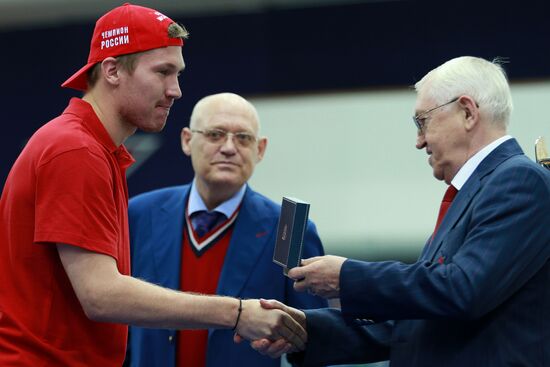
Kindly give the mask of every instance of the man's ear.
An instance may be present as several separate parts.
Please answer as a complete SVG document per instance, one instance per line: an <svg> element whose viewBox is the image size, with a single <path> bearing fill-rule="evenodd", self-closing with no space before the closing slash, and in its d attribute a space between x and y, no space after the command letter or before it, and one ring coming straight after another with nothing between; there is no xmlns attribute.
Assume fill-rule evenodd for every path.
<svg viewBox="0 0 550 367"><path fill-rule="evenodd" d="M113 57L109 57L101 62L101 68L102 76L106 81L108 83L112 85L118 86L120 82L119 68L120 66L117 59Z"/></svg>
<svg viewBox="0 0 550 367"><path fill-rule="evenodd" d="M191 154L190 142L192 135L192 133L190 129L186 127L184 127L181 131L180 137L181 141L182 151L183 151L185 155L190 156Z"/></svg>
<svg viewBox="0 0 550 367"><path fill-rule="evenodd" d="M477 103L474 99L467 95L463 95L457 101L462 109L464 114L464 125L466 130L470 131L476 126L480 119L480 114L479 107Z"/></svg>
<svg viewBox="0 0 550 367"><path fill-rule="evenodd" d="M266 137L261 137L258 142L257 149L257 162L259 162L263 159L267 146L268 141Z"/></svg>

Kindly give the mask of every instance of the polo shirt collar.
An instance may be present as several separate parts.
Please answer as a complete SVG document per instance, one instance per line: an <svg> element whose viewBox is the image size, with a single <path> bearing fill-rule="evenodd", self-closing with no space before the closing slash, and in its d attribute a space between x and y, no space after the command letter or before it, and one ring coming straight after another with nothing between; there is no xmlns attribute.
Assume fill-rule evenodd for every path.
<svg viewBox="0 0 550 367"><path fill-rule="evenodd" d="M91 105L87 102L79 98L74 97L70 100L69 104L63 113L71 114L75 115L81 119L82 123L105 149L116 156L118 160L123 167L128 167L136 161L127 150L123 144L117 147L102 123L97 116Z"/></svg>

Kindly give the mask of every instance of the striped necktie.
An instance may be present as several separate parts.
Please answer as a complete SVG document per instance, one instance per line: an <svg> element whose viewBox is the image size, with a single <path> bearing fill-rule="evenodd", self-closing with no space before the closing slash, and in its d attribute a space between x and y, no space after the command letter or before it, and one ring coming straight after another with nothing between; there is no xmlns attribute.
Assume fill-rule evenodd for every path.
<svg viewBox="0 0 550 367"><path fill-rule="evenodd" d="M195 231L199 237L203 237L206 234L225 219L225 215L222 213L216 211L210 212L205 211L204 209L193 214L193 220L195 228Z"/></svg>

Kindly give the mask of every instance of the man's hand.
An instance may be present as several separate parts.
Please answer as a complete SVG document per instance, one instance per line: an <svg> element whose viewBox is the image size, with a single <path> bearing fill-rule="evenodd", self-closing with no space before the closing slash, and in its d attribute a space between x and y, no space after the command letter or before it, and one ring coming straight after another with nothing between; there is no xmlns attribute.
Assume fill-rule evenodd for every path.
<svg viewBox="0 0 550 367"><path fill-rule="evenodd" d="M305 329L305 316L302 311L294 309L276 301L261 301L252 300L243 300L242 313L236 329L236 334L235 341L238 342L243 338L251 341L260 340L273 341L284 340L285 348L300 350L304 350L307 339L307 335Z"/></svg>
<svg viewBox="0 0 550 367"><path fill-rule="evenodd" d="M280 338L276 340L272 340L265 338L264 338L251 341L251 347L260 353L268 356L272 358L278 358L285 353L301 351L305 346L301 348L289 342L283 338ZM263 308L273 310L277 309L285 312L289 315L305 330L306 324L305 315L303 311L287 306L280 302L275 300L267 300L261 299L260 303ZM237 344L244 339L239 334L235 334L234 340Z"/></svg>
<svg viewBox="0 0 550 367"><path fill-rule="evenodd" d="M332 255L325 255L302 260L302 266L293 268L289 271L288 276L295 280L294 289L298 291L307 291L312 294L320 296L327 299L339 297L340 287L339 281L341 268L346 258Z"/></svg>

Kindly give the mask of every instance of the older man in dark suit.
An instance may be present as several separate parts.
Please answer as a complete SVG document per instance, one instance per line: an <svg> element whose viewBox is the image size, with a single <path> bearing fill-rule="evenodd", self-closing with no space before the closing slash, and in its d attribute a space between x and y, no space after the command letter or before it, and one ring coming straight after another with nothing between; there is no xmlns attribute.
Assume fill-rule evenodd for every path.
<svg viewBox="0 0 550 367"><path fill-rule="evenodd" d="M458 57L433 70L415 85L417 92L416 113L413 119L418 131L416 148L426 150L435 177L448 185L434 232L428 239L418 261L412 265L395 261L365 262L331 256L318 257L305 260L303 266L290 271L289 275L297 280L294 288L329 298L340 297L342 310L320 310L301 313L286 307L298 319L307 324L308 340L306 351L292 355L293 362L301 366L390 360L391 367L413 367L444 366L465 367L548 366L550 362L550 230L547 217L550 212L550 173L525 156L516 140L506 134L512 107L511 93L504 71L497 63L474 57ZM252 343L259 351L270 355L277 355L278 345L264 340ZM285 307L274 302L264 303L264 307Z"/></svg>

